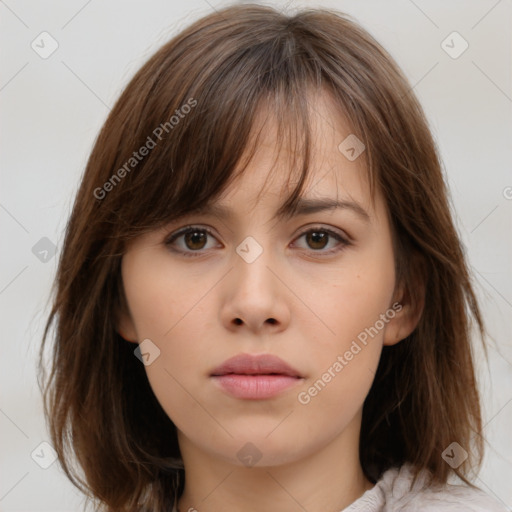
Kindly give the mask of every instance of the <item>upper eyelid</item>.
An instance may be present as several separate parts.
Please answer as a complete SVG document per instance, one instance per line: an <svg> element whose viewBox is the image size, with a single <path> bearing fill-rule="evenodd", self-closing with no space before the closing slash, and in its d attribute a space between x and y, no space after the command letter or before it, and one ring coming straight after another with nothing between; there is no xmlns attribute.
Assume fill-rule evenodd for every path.
<svg viewBox="0 0 512 512"><path fill-rule="evenodd" d="M186 219L190 219L201 217L200 215L189 214L191 215L185 215L176 219L172 220L172 225L182 224L180 223L184 222L185 224L182 228L178 228L172 232L180 231L187 228L192 227L202 227L200 219L195 224L191 219L188 223ZM214 221L218 222L224 226L232 235L234 231L225 223L223 219L214 216ZM211 229L213 228L208 228Z"/></svg>
<svg viewBox="0 0 512 512"><path fill-rule="evenodd" d="M313 223L312 225L304 227L294 236L294 240L313 230L324 231L328 232L331 236L334 235L339 236L344 242L349 243L353 240L351 236L346 231L339 228L325 226L320 223ZM206 226L199 224L188 224L169 233L165 238L165 243L169 243L186 234L188 230L194 229L206 231L209 235L216 237L215 230L209 226ZM232 233L234 231L228 230Z"/></svg>

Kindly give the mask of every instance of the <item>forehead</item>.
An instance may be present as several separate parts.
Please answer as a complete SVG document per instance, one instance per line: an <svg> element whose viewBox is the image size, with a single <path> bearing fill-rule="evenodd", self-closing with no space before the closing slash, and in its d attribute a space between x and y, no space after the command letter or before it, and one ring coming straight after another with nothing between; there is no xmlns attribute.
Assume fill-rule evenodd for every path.
<svg viewBox="0 0 512 512"><path fill-rule="evenodd" d="M309 199L328 198L332 201L349 202L363 206L365 211L371 212L374 208L369 187L369 175L363 150L357 158L347 158L346 147L356 141L354 131L343 115L340 108L327 93L309 94L308 99L308 123L310 130L310 141L304 141L304 132L299 125L289 126L294 118L293 114L287 119L280 118L278 113L268 105L259 109L252 130L245 162L241 169L235 169L233 181L216 200L218 214L229 205L235 203L246 205L249 210L261 204L282 204L299 182L301 175L306 142L310 151L309 164L300 196ZM356 150L361 152L361 146L356 146Z"/></svg>

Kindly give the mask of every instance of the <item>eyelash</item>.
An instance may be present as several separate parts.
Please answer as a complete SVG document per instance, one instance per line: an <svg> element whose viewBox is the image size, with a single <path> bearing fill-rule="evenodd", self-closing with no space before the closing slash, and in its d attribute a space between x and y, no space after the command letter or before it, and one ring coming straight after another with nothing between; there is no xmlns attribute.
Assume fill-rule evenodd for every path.
<svg viewBox="0 0 512 512"><path fill-rule="evenodd" d="M174 252L176 252L186 257L199 257L205 253L200 250L196 251L186 250L188 251L178 250L170 247L178 238L191 232L205 232L209 235L215 238L214 234L209 228L192 225L189 225L170 235L164 242L167 247ZM340 242L341 247L339 246L336 248L325 251L321 250L311 250L311 252L324 256L328 256L340 252L352 244L347 239L336 232L327 228L319 227L313 227L304 231L297 236L295 240L297 240L307 234L313 232L319 232L326 233L331 237Z"/></svg>

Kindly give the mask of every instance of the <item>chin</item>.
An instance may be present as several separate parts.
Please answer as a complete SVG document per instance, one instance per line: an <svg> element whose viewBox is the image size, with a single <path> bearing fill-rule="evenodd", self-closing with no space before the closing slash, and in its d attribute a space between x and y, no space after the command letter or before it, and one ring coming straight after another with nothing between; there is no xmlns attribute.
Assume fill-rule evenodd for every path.
<svg viewBox="0 0 512 512"><path fill-rule="evenodd" d="M274 421L273 426L269 429L266 421L264 427L261 425L253 424L252 430L243 430L237 432L230 430L235 438L229 440L224 453L234 454L234 456L229 457L229 461L237 465L250 467L255 466L259 467L272 466L277 466L295 462L303 456L307 448L302 440L298 439L296 435L293 435L293 429L289 426L278 433L279 427L275 427L280 423Z"/></svg>

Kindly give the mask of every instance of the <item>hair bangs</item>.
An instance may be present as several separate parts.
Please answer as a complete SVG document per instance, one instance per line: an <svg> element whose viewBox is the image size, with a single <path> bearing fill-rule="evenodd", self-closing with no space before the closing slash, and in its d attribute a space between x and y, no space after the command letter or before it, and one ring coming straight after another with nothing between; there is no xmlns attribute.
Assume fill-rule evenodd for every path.
<svg viewBox="0 0 512 512"><path fill-rule="evenodd" d="M279 210L292 210L300 197L308 176L312 151L311 115L315 96L328 92L331 100L342 118L355 125L359 122L356 115L351 115L346 98L341 98L329 84L328 74L320 59L311 59L294 34L289 32L277 38L273 30L272 37L260 34L245 38L242 44L220 56L218 47L210 47L205 50L212 52L209 66L198 67L197 60L177 63L178 71L167 63L161 73L150 72L159 79L147 85L150 94L129 117L123 110L125 103L122 96L112 114L112 123L119 128L124 141L124 152L118 150L116 159L99 179L100 183L132 157L133 148L142 147L150 138L156 142L149 153L112 193L103 199L101 207L109 210L117 225L122 227L121 237L129 239L195 211L216 200L246 169L260 146L261 134L268 131L268 123L275 122L275 160L267 177L275 177L274 166L285 148L288 156L288 185L292 180L296 185ZM196 106L180 116L177 124L166 132L165 123L188 104L195 102ZM175 75L189 76L188 87L176 94ZM134 196L144 199L129 208L122 208ZM123 96L133 96L130 83ZM365 127L359 127L356 131L361 138ZM154 67L155 63L150 60L145 67ZM172 46L178 54L178 48L172 40ZM267 190L264 186L258 197ZM142 68L141 75L149 74Z"/></svg>

